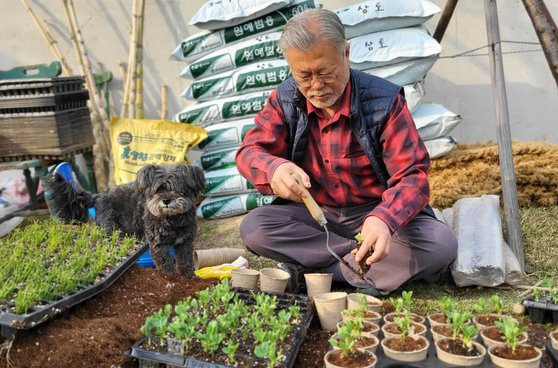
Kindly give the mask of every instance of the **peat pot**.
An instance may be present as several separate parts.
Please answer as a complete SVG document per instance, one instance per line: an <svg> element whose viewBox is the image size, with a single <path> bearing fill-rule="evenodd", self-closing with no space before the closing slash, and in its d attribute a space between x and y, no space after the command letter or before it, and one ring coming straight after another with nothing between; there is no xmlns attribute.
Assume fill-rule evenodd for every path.
<svg viewBox="0 0 558 368"><path fill-rule="evenodd" d="M479 353L479 355L473 356L460 355L448 352L441 347L446 345L453 340L450 338L445 338L435 341L436 352L438 359L443 362L451 365L462 366L473 366L480 365L483 361L486 355L486 348L476 341L472 341L473 345Z"/></svg>
<svg viewBox="0 0 558 368"><path fill-rule="evenodd" d="M382 304L381 300L375 297L369 295L357 293L352 293L347 295L347 309L353 309L359 307L359 295L365 295L367 302L368 310L378 312Z"/></svg>
<svg viewBox="0 0 558 368"><path fill-rule="evenodd" d="M282 293L285 291L290 275L289 273L283 270L274 268L264 268L260 270L260 290L263 291Z"/></svg>
<svg viewBox="0 0 558 368"><path fill-rule="evenodd" d="M237 287L249 289L256 290L260 274L260 271L255 270L251 269L241 268L239 269L235 269L231 271L232 279L231 283L233 287Z"/></svg>
<svg viewBox="0 0 558 368"><path fill-rule="evenodd" d="M410 335L405 337L406 341L405 342L406 344L414 342L417 346L416 349L409 351L398 350L397 346L401 339L400 337L395 337L385 338L381 341L381 345L386 356L394 360L406 362L418 362L426 359L430 342L423 336Z"/></svg>
<svg viewBox="0 0 558 368"><path fill-rule="evenodd" d="M516 347L516 355L525 351L532 352L533 356L522 360L518 360L502 357L502 353L510 353L511 349L505 345L495 345L488 348L488 353L491 361L495 366L503 368L537 368L540 366L540 362L542 355L542 351L535 347L523 344L518 344Z"/></svg>
<svg viewBox="0 0 558 368"><path fill-rule="evenodd" d="M304 274L307 290L307 295L310 297L320 294L327 293L331 291L331 287L333 275L332 273L308 273Z"/></svg>
<svg viewBox="0 0 558 368"><path fill-rule="evenodd" d="M347 292L330 292L328 293L319 294L313 297L320 322L323 329L329 331L336 331L337 323L342 320L342 312L346 306Z"/></svg>
<svg viewBox="0 0 558 368"><path fill-rule="evenodd" d="M339 362L341 350L335 349L328 352L324 357L324 363L326 368L345 368L349 366L356 368L371 368L375 367L377 362L377 358L375 354L370 352L358 350L358 348L356 352L351 358L355 361L361 364L354 364L349 363L347 364L343 364Z"/></svg>

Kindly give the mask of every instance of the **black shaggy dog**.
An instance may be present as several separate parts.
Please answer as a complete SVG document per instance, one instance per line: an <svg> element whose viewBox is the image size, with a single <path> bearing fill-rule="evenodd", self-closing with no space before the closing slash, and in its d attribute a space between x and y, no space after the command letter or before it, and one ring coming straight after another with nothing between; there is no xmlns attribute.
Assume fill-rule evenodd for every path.
<svg viewBox="0 0 558 368"><path fill-rule="evenodd" d="M193 242L197 230L196 215L196 199L201 193L205 184L203 171L197 167L180 164L170 165L147 165L138 172L136 181L130 184L120 185L101 193L93 194L74 188L58 173L46 180L51 190L52 202L59 217L66 221L86 222L89 218L88 209L94 206L96 213L96 223L110 233L115 229L147 241L150 247L151 254L157 269L166 273L172 273L175 269L170 253L170 246L175 247L176 269L179 273L189 276L194 276L193 267Z"/></svg>

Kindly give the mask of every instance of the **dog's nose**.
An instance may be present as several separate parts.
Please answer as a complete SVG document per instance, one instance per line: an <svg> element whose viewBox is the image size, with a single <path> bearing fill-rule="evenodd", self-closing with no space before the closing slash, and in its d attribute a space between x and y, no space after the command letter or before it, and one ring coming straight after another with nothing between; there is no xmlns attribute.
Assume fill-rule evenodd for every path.
<svg viewBox="0 0 558 368"><path fill-rule="evenodd" d="M165 205L169 205L170 204L172 200L168 199L164 199L166 200L163 200L163 202Z"/></svg>

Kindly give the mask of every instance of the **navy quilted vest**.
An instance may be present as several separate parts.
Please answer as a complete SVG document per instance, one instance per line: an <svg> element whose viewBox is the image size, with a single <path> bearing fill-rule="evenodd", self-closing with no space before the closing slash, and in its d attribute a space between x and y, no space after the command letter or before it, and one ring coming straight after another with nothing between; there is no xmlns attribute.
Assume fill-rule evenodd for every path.
<svg viewBox="0 0 558 368"><path fill-rule="evenodd" d="M383 79L355 70L351 69L350 75L351 91L351 104L350 108L351 114L349 120L351 129L368 157L376 175L386 189L389 176L382 159L382 150L379 140L382 128L386 121L399 93L403 93L401 87ZM288 159L299 165L305 155L308 137L309 118L306 109L306 99L299 91L292 77L278 86L278 97L285 119L290 131L289 148L289 155ZM432 209L428 206L423 211L434 217ZM311 118L316 119L313 114Z"/></svg>

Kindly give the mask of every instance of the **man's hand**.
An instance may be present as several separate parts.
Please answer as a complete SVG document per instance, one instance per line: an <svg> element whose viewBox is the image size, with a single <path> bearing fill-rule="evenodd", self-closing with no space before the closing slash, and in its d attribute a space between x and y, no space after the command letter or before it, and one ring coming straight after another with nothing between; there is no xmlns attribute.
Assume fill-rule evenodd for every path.
<svg viewBox="0 0 558 368"><path fill-rule="evenodd" d="M271 182L271 187L275 195L279 196L279 197L297 202L302 202L301 198L306 194L302 186L298 184L296 180L293 178L292 173L298 173L302 179L302 185L307 188L310 188L310 177L299 167L291 162L287 162L278 166L273 175Z"/></svg>
<svg viewBox="0 0 558 368"><path fill-rule="evenodd" d="M390 249L392 236L388 227L380 218L373 216L366 217L366 219L361 230L361 234L363 238L363 242L359 250L355 249L351 252L355 257L355 261L360 262L365 256L370 248L374 249L374 254L366 259L366 264L370 265L383 259L388 256Z"/></svg>

